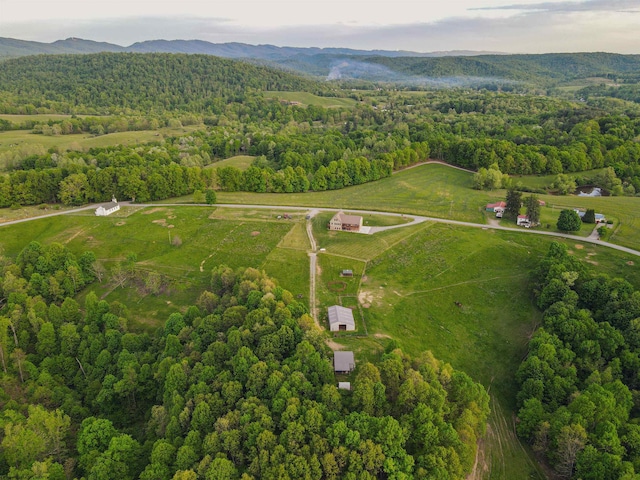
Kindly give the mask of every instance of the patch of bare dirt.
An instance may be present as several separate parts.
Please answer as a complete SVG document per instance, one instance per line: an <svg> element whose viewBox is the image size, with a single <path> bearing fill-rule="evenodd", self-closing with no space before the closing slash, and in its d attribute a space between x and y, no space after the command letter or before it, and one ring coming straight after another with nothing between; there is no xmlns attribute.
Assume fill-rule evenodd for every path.
<svg viewBox="0 0 640 480"><path fill-rule="evenodd" d="M346 347L345 346L334 341L330 339L328 339L327 338L326 343L333 351L340 350L341 350Z"/></svg>
<svg viewBox="0 0 640 480"><path fill-rule="evenodd" d="M595 261L589 260L587 260L587 263L589 263L593 265L598 265L599 263Z"/></svg>
<svg viewBox="0 0 640 480"><path fill-rule="evenodd" d="M153 209L143 211L142 214L147 215L157 212L166 210L165 209L165 207L158 207L154 208L151 208Z"/></svg>
<svg viewBox="0 0 640 480"><path fill-rule="evenodd" d="M162 225L160 226L165 226L166 224L166 219L156 219L158 220L153 220L152 223Z"/></svg>
<svg viewBox="0 0 640 480"><path fill-rule="evenodd" d="M85 232L83 231L86 229L81 229L79 230L66 240L65 239L64 243L67 244L73 240L81 234Z"/></svg>
<svg viewBox="0 0 640 480"><path fill-rule="evenodd" d="M576 244L575 247L577 250L581 250L584 249L584 246L579 244Z"/></svg>
<svg viewBox="0 0 640 480"><path fill-rule="evenodd" d="M379 333L375 333L374 335L373 333L373 337L383 339L391 339L392 337L386 334Z"/></svg>
<svg viewBox="0 0 640 480"><path fill-rule="evenodd" d="M168 226L167 224L167 228L171 229L175 227L174 226L173 224L169 224Z"/></svg>
<svg viewBox="0 0 640 480"><path fill-rule="evenodd" d="M114 225L118 226L122 226L126 224L126 222L122 221L118 222Z"/></svg>
<svg viewBox="0 0 640 480"><path fill-rule="evenodd" d="M257 231L252 231L251 234L252 237L256 237L256 236L260 235L261 232Z"/></svg>
<svg viewBox="0 0 640 480"><path fill-rule="evenodd" d="M628 265L633 266L634 264L634 262L633 261L629 261L625 263Z"/></svg>
<svg viewBox="0 0 640 480"><path fill-rule="evenodd" d="M177 217L174 215L168 215L168 217L166 218L170 219L174 219Z"/></svg>

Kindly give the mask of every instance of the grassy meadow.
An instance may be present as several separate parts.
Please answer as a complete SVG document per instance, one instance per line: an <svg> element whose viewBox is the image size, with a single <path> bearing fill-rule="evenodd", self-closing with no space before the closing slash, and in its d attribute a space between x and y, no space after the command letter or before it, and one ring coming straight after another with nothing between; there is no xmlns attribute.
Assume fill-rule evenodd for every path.
<svg viewBox="0 0 640 480"><path fill-rule="evenodd" d="M154 130L119 132L96 136L87 133L52 136L33 133L29 130L16 130L0 132L0 154L27 145L41 146L46 150L54 147L64 151L70 150L83 151L96 147L106 147L116 145L133 145L160 141L166 136L182 135L202 128L202 126L187 126L178 128L162 128ZM0 165L0 169L4 168L4 165Z"/></svg>
<svg viewBox="0 0 640 480"><path fill-rule="evenodd" d="M323 97L315 95L311 93L305 92L273 91L266 91L263 95L267 98L278 99L282 101L293 102L298 102L303 105L307 106L309 105L327 108L335 108L339 107L350 108L357 104L356 100L349 98Z"/></svg>
<svg viewBox="0 0 640 480"><path fill-rule="evenodd" d="M254 156L246 155L237 155L223 160L217 161L204 168L211 168L215 169L224 167L231 166L235 167L243 171L250 167L255 158Z"/></svg>
<svg viewBox="0 0 640 480"><path fill-rule="evenodd" d="M428 164L402 171L380 181L346 188L341 190L298 194L260 194L244 192L218 192L218 202L272 205L291 205L374 210L414 214L479 223L488 223L484 210L485 204L506 199L506 190L480 191L472 189L472 174L437 164ZM545 201L547 210L543 209L543 223L549 223L551 230L555 231L555 226L560 210L567 208L592 208L614 221L616 226L608 241L632 248L640 249L640 219L637 212L640 212L640 197L592 197L537 195L540 199ZM587 237L592 227L585 227L582 234Z"/></svg>
<svg viewBox="0 0 640 480"><path fill-rule="evenodd" d="M92 250L108 270L132 253L137 256L136 269L143 271L158 271L169 281L168 291L157 296L143 296L133 288L115 288L107 282L90 287L108 301L118 300L129 306L132 322L140 327L154 328L163 322L171 311L193 304L202 290L208 288L211 268L222 263L234 267L252 267L265 270L278 279L283 287L307 301L309 288L307 245L298 243L302 237L294 234L290 239L289 232L293 229L299 230L304 217L300 216L299 220L279 221L273 216L262 218L258 215L227 219L224 215L216 215L216 207L144 208L124 208L109 217L95 217L92 211L47 218L1 227L0 246L6 255L15 257L29 241L34 240L44 243L57 242L64 244L78 255L87 250Z"/></svg>

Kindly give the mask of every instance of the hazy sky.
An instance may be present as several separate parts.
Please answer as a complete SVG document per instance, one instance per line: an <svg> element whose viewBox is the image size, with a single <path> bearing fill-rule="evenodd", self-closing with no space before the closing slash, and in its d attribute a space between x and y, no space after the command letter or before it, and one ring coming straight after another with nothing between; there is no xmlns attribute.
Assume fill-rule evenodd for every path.
<svg viewBox="0 0 640 480"><path fill-rule="evenodd" d="M190 0L172 1L150 0L0 0L0 36L48 42L73 36L98 41L105 41L125 46L138 41L157 39L198 39L217 42L267 43L282 46L348 47L366 49L410 50L423 52L446 50L475 50L536 53L550 52L603 51L623 53L640 53L640 0L572 0L543 2L527 0L426 0L420 1L400 0L378 1L370 0L220 1Z"/></svg>

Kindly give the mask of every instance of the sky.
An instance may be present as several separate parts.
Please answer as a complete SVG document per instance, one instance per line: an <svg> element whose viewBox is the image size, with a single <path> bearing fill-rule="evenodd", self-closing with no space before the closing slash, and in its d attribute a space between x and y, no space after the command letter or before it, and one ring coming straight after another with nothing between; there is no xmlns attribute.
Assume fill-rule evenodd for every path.
<svg viewBox="0 0 640 480"><path fill-rule="evenodd" d="M159 39L198 39L216 43L231 42L306 47L345 47L363 49L405 50L423 52L462 50L515 53L599 51L640 54L640 0L571 0L542 2L533 0L338 0L271 0L257 1L241 0L225 1L186 0L174 1L152 0L0 0L0 37L47 42L72 37L113 43L124 46L141 41Z"/></svg>

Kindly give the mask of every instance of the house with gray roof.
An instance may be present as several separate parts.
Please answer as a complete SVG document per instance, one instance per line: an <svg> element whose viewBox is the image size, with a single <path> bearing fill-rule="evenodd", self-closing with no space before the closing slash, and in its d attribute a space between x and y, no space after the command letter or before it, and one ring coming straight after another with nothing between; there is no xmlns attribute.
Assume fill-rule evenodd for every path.
<svg viewBox="0 0 640 480"><path fill-rule="evenodd" d="M334 351L334 372L337 373L345 374L349 373L355 369L355 360L353 351Z"/></svg>

